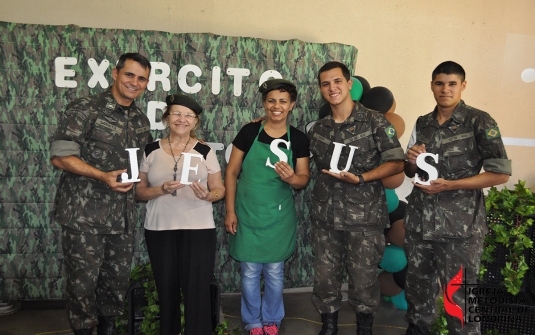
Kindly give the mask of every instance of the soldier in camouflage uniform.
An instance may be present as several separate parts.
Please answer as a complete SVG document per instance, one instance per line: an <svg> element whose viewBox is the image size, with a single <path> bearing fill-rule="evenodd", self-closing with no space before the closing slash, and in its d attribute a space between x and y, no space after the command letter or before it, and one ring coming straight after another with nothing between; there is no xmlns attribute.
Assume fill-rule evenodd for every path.
<svg viewBox="0 0 535 335"><path fill-rule="evenodd" d="M321 93L330 105L332 114L316 122L309 134L313 158L319 171L312 194L311 216L313 235L314 268L315 272L313 302L320 313L323 325L320 335L333 335L338 333L337 323L338 311L341 307L341 286L345 267L349 276L349 302L357 316L357 334L372 334L373 316L380 302L380 290L377 275L378 265L381 261L385 246L383 230L389 222L385 193L381 179L400 173L403 169L404 154L396 136L395 129L380 113L367 109L358 102L352 101L350 93L352 83L348 67L338 62L329 62L320 69L318 76Z"/></svg>
<svg viewBox="0 0 535 335"><path fill-rule="evenodd" d="M150 122L133 101L145 91L150 73L151 64L142 54L123 54L112 74L114 82L111 88L99 94L76 100L69 104L59 123L51 148L51 164L63 170L56 194L54 217L62 226L62 242L65 268L67 276L66 285L67 310L70 324L76 334L91 334L98 321L97 334L114 334L114 317L123 313L123 300L127 289L133 250L133 228L137 220L134 196L133 183L121 183L120 178L130 165L128 148L144 148L150 141ZM137 150L139 161L142 150Z"/></svg>
<svg viewBox="0 0 535 335"><path fill-rule="evenodd" d="M406 229L404 247L409 262L405 288L408 307L406 319L410 323L406 334L430 334L428 329L435 316L435 299L439 290L437 276L444 288L458 274L462 266L463 283L476 283L478 275L484 236L487 231L485 205L482 188L496 185L506 182L511 174L511 163L506 154L496 122L486 113L466 105L461 99L461 93L466 87L465 72L459 64L449 61L441 64L433 71L431 86L437 104L433 112L418 118L406 155L405 172L408 177L413 177L417 172L420 180L422 175L427 176L426 172L417 167L416 158L423 153L438 154L438 164L434 164L438 171L438 179L430 181L428 186L416 183L409 198L405 218ZM449 334L480 334L479 323L472 322L461 324L461 318L467 320L468 311L458 310L458 318L447 314ZM453 303L464 308L465 288L461 287L454 295ZM485 172L480 173L482 166Z"/></svg>

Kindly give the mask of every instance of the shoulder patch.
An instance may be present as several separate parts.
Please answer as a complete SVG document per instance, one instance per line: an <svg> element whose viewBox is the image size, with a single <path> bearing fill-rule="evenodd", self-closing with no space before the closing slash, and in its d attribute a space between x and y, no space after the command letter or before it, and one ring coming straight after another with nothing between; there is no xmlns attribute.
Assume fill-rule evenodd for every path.
<svg viewBox="0 0 535 335"><path fill-rule="evenodd" d="M150 154L152 152L160 148L158 141L156 141L148 144L147 144L144 151L146 156L148 157Z"/></svg>
<svg viewBox="0 0 535 335"><path fill-rule="evenodd" d="M389 127L385 129L385 132L389 138L391 138L396 135L396 131L393 125L390 125Z"/></svg>
<svg viewBox="0 0 535 335"><path fill-rule="evenodd" d="M210 152L211 148L209 145L203 144L201 142L197 142L193 149L200 153L206 161L208 153Z"/></svg>
<svg viewBox="0 0 535 335"><path fill-rule="evenodd" d="M489 139L497 138L501 137L501 135L498 127L494 127L486 129L485 130L486 138Z"/></svg>

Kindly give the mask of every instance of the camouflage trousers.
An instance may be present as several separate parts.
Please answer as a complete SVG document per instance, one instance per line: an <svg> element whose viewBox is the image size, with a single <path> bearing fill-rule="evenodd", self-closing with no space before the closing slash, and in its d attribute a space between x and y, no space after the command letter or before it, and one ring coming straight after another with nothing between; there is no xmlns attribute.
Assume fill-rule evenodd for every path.
<svg viewBox="0 0 535 335"><path fill-rule="evenodd" d="M131 266L133 250L133 234L108 234L98 235L77 231L63 226L62 233L62 243L65 269L66 273L66 294L68 318L72 329L85 329L94 327L98 323L97 316L117 316L123 313L123 302L129 283L129 277Z"/></svg>
<svg viewBox="0 0 535 335"><path fill-rule="evenodd" d="M314 256L314 269L315 273L312 300L319 313L331 313L341 309L341 287L346 270L348 275L348 302L356 313L371 313L376 310L380 302L380 288L378 280L378 265L382 258L385 248L384 236L382 231L370 233L342 231L337 231L314 226L312 244Z"/></svg>
<svg viewBox="0 0 535 335"><path fill-rule="evenodd" d="M483 250L483 237L475 236L465 239L453 239L449 242L424 241L421 234L407 229L405 233L404 247L408 262L405 291L408 308L406 316L406 322L428 326L435 320L435 310L436 298L439 293L439 279L443 289L453 277L458 274L462 264L463 272L462 284L477 284L481 255ZM476 322L465 322L463 328L459 318L453 317L446 313L449 335L462 334L471 335L480 334L480 324ZM466 301L469 296L466 290L467 286L462 286L453 294L453 301L460 306L464 315L464 320L474 320L474 314L469 312L471 305Z"/></svg>

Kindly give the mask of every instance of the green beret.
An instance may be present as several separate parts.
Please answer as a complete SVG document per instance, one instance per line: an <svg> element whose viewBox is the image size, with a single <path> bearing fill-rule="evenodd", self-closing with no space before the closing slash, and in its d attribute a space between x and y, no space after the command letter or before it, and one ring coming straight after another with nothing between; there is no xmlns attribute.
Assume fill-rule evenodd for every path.
<svg viewBox="0 0 535 335"><path fill-rule="evenodd" d="M186 95L174 94L175 95L170 95L166 97L166 102L168 106L171 105L179 105L184 106L190 109L197 115L199 115L203 110L203 108L192 98Z"/></svg>
<svg viewBox="0 0 535 335"><path fill-rule="evenodd" d="M270 79L266 81L261 85L260 84L259 91L260 93L265 94L273 90L274 90L283 86L290 86L296 89L296 85L289 81L284 79Z"/></svg>

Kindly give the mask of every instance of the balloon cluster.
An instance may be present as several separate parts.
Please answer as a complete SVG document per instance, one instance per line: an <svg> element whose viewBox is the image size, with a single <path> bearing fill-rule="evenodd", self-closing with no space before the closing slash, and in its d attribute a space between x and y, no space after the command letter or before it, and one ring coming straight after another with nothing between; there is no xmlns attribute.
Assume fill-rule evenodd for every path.
<svg viewBox="0 0 535 335"><path fill-rule="evenodd" d="M403 218L406 204L399 199L395 191L403 182L405 177L403 172L382 180L385 190L390 222L390 228L384 231L387 244L380 266L382 270L378 276L382 295L389 298L397 308L407 310L407 303L404 290L405 282L405 275L407 267L407 260L403 248L404 235L405 231L403 224ZM388 121L394 126L398 138L402 136L405 130L405 124L403 120L399 115L395 114L396 102L392 93L389 89L379 86L371 88L367 80L360 76L352 77L353 84L351 90L351 95L352 99L358 101L368 109L375 110L383 114Z"/></svg>
<svg viewBox="0 0 535 335"><path fill-rule="evenodd" d="M407 303L404 290L405 284L405 276L407 268L407 259L403 247L404 237L405 231L403 218L405 213L406 203L399 200L394 190L387 190L387 200L389 212L390 228L385 230L385 237L387 244L381 263L379 265L382 271L378 273L381 295L388 297L397 308L407 310Z"/></svg>

